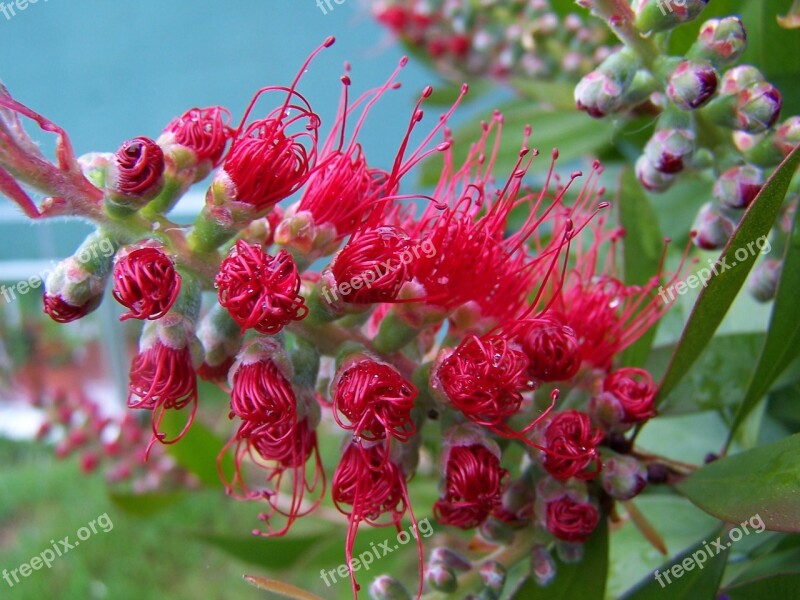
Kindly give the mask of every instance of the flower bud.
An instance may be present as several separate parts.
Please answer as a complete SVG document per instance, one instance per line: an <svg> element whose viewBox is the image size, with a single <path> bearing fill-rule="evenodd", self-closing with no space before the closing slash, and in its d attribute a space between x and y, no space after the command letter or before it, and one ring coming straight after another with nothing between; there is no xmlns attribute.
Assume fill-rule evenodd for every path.
<svg viewBox="0 0 800 600"><path fill-rule="evenodd" d="M45 282L45 291L43 296L44 310L55 322L67 323L83 317L96 309L101 302L106 282L109 276L116 246L110 239L98 233L89 235L73 256L61 261L48 276Z"/></svg>
<svg viewBox="0 0 800 600"><path fill-rule="evenodd" d="M203 170L207 174L210 169L219 166L228 141L232 134L232 130L229 126L230 114L227 109L217 106L205 108L192 108L173 120L167 125L158 141L164 148L177 143L193 152L195 157L194 164L208 163Z"/></svg>
<svg viewBox="0 0 800 600"><path fill-rule="evenodd" d="M724 95L736 95L746 90L751 87L765 82L764 76L759 69L751 65L740 65L725 72L720 83L720 93Z"/></svg>
<svg viewBox="0 0 800 600"><path fill-rule="evenodd" d="M621 368L612 372L604 378L600 386L600 393L593 396L589 405L595 419L607 430L621 432L628 429L635 424L641 423L656 415L654 402L657 389L651 375L646 370L635 368ZM614 401L618 402L622 417L618 421L619 410L612 412L610 408Z"/></svg>
<svg viewBox="0 0 800 600"><path fill-rule="evenodd" d="M371 600L411 600L411 596L404 586L398 581L387 575L381 575L373 581L369 588L369 592Z"/></svg>
<svg viewBox="0 0 800 600"><path fill-rule="evenodd" d="M695 146L695 137L693 131L686 129L663 129L655 132L644 148L644 154L655 169L661 173L673 174L683 171L694 152Z"/></svg>
<svg viewBox="0 0 800 600"><path fill-rule="evenodd" d="M594 118L600 118L619 111L623 105L623 98L634 79L639 66L639 59L632 53L624 50L615 53L610 56L595 70L583 77L576 87L574 94L577 108L586 112Z"/></svg>
<svg viewBox="0 0 800 600"><path fill-rule="evenodd" d="M774 259L767 259L756 266L747 283L748 292L759 302L769 302L775 298L776 293L782 270L783 264L781 261Z"/></svg>
<svg viewBox="0 0 800 600"><path fill-rule="evenodd" d="M227 311L220 304L215 304L202 320L198 328L197 335L204 349L204 360L197 372L202 379L214 382L222 382L226 381L229 371L242 344L243 338L240 328Z"/></svg>
<svg viewBox="0 0 800 600"><path fill-rule="evenodd" d="M514 536L513 530L505 523L494 516L490 516L479 526L479 531L482 537L486 540L493 543L504 544L510 543Z"/></svg>
<svg viewBox="0 0 800 600"><path fill-rule="evenodd" d="M713 19L706 21L702 26L697 40L688 55L693 58L704 58L710 61L715 65L722 66L735 63L745 52L747 45L747 36L741 20L738 16L731 16L720 19Z"/></svg>
<svg viewBox="0 0 800 600"><path fill-rule="evenodd" d="M667 92L672 101L685 110L693 110L707 103L716 91L718 82L717 73L708 61L695 61L685 60L679 64L669 77Z"/></svg>
<svg viewBox="0 0 800 600"><path fill-rule="evenodd" d="M707 5L708 0L634 0L632 7L635 14L635 25L643 33L647 34L669 30L677 26L690 21L698 17Z"/></svg>
<svg viewBox="0 0 800 600"><path fill-rule="evenodd" d="M675 175L666 174L661 172L656 169L645 155L641 155L637 161L635 167L637 177L642 186L649 191L654 192L662 192L667 190L673 183L675 179Z"/></svg>
<svg viewBox="0 0 800 600"><path fill-rule="evenodd" d="M643 489L647 482L647 470L639 461L629 456L618 455L604 462L604 469L602 473L602 481L603 489L613 498L625 501L637 496Z"/></svg>
<svg viewBox="0 0 800 600"><path fill-rule="evenodd" d="M532 556L532 561L531 570L539 586L544 587L552 583L556 575L556 563L549 551L543 546L537 545L533 547Z"/></svg>
<svg viewBox="0 0 800 600"><path fill-rule="evenodd" d="M458 580L453 570L440 563L431 564L427 571L426 580L430 586L435 590L447 593L452 593L456 591L458 587Z"/></svg>
<svg viewBox="0 0 800 600"><path fill-rule="evenodd" d="M782 106L782 96L776 87L769 83L762 83L741 92L738 97L736 117L737 119L738 129L751 133L759 133L770 129L778 120Z"/></svg>
<svg viewBox="0 0 800 600"><path fill-rule="evenodd" d="M113 161L109 165L109 175L106 184L108 198L112 205L136 211L158 195L162 189L164 184L163 176L165 167L164 154L160 146L150 138L144 137L138 137L123 143L121 147L115 152Z"/></svg>
<svg viewBox="0 0 800 600"><path fill-rule="evenodd" d="M713 203L710 202L703 205L698 213L692 228L697 233L693 240L695 245L704 250L719 250L725 246L733 233L735 226L728 218L724 216L714 207Z"/></svg>
<svg viewBox="0 0 800 600"><path fill-rule="evenodd" d="M502 590L505 584L506 578L506 570L503 565L495 561L490 560L481 565L479 572L482 581L485 587L492 592L499 594Z"/></svg>
<svg viewBox="0 0 800 600"><path fill-rule="evenodd" d="M456 571L466 572L472 569L472 565L470 561L453 550L446 547L436 547L431 553L429 561L431 565L440 564L449 569Z"/></svg>
<svg viewBox="0 0 800 600"><path fill-rule="evenodd" d="M783 157L788 156L800 142L800 116L792 116L781 124L775 132L774 143Z"/></svg>
<svg viewBox="0 0 800 600"><path fill-rule="evenodd" d="M731 209L743 209L748 207L762 189L765 179L763 170L750 164L734 167L724 172L714 184L713 195L723 207Z"/></svg>
<svg viewBox="0 0 800 600"><path fill-rule="evenodd" d="M584 555L584 547L582 544L567 542L562 540L558 540L555 545L556 551L559 559L566 564L576 564L581 562Z"/></svg>

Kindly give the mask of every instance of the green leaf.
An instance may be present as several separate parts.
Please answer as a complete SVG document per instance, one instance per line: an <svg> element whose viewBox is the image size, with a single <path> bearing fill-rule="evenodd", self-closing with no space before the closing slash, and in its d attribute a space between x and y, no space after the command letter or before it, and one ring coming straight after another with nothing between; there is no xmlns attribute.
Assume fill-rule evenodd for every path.
<svg viewBox="0 0 800 600"><path fill-rule="evenodd" d="M717 518L732 523L739 523L759 515L767 528L775 531L800 532L800 462L797 458L800 454L800 433L771 444L763 446L713 462L694 472L676 486L679 491L699 507Z"/></svg>
<svg viewBox="0 0 800 600"><path fill-rule="evenodd" d="M597 528L585 545L585 553L581 562L573 564L566 564L556 557L557 568L555 580L546 587L540 587L533 578L527 578L510 597L510 600L570 600L577 598L584 600L604 600L608 567L608 550L609 544L607 519L602 517Z"/></svg>
<svg viewBox="0 0 800 600"><path fill-rule="evenodd" d="M162 511L183 500L187 495L183 492L163 493L159 492L155 493L135 494L109 493L109 498L113 504L125 512L137 516L150 516Z"/></svg>
<svg viewBox="0 0 800 600"><path fill-rule="evenodd" d="M568 110L575 110L574 89L576 85L572 82L548 81L533 79L516 78L511 81L513 87L522 94L529 98L556 108Z"/></svg>
<svg viewBox="0 0 800 600"><path fill-rule="evenodd" d="M745 214L736 230L726 246L718 263L718 274L711 278L701 292L678 344L667 371L660 385L658 403L668 396L686 374L710 340L737 295L759 253L752 251L756 240L768 234L774 223L800 160L800 146L792 152L770 178ZM723 263L729 267L725 270Z"/></svg>
<svg viewBox="0 0 800 600"><path fill-rule="evenodd" d="M593 121L584 114L574 110L553 110L537 107L529 101L516 100L505 105L500 109L504 116L503 133L494 172L499 183L511 175L518 159L525 127L532 124L531 147L539 149L542 156L538 161L547 162L552 149L558 148L560 159L566 161L598 153L601 149L610 145L614 125L609 120ZM491 121L492 112L472 120L455 133L453 148L454 161L456 165L462 165L472 143L482 135L481 120ZM421 184L428 186L435 185L441 177L443 162L441 154L437 153L423 164L420 176Z"/></svg>
<svg viewBox="0 0 800 600"><path fill-rule="evenodd" d="M800 584L800 573L785 573L762 579L756 579L737 584L725 590L726 597L730 600L751 600L755 598L762 599L781 599L796 598Z"/></svg>
<svg viewBox="0 0 800 600"><path fill-rule="evenodd" d="M745 419L768 391L778 377L800 353L800 290L800 211L796 211L793 229L787 244L781 276L765 342L745 395L731 427L731 440Z"/></svg>
<svg viewBox="0 0 800 600"><path fill-rule="evenodd" d="M709 558L705 546L707 541L720 535L722 527L710 536L679 555L670 559L652 574L644 578L638 585L623 596L622 600L663 600L667 598L674 600L714 599L726 566L728 548L724 547L721 552ZM700 554L706 557L705 562ZM684 570L689 566L691 570Z"/></svg>
<svg viewBox="0 0 800 600"><path fill-rule="evenodd" d="M212 487L223 487L217 468L217 458L225 443L220 439L206 426L196 419L186 434L179 442L165 446L166 452L172 456L178 464L192 473L205 485ZM162 423L162 429L170 439L174 438L184 427L189 408L182 411L166 410ZM229 479L233 475L233 460L229 453L223 460L223 469Z"/></svg>
<svg viewBox="0 0 800 600"><path fill-rule="evenodd" d="M624 280L627 285L643 285L649 282L658 269L663 249L663 238L655 214L632 168L625 168L620 180L620 192L618 201L620 226L625 230L623 245ZM642 366L648 355L658 328L654 325L635 343L622 353L621 364L628 366Z"/></svg>
<svg viewBox="0 0 800 600"><path fill-rule="evenodd" d="M708 410L715 410L734 405L738 403L741 392L748 383L753 362L765 338L762 333L719 335L713 338L683 379L664 400L659 409L661 415L676 415ZM647 358L646 367L655 376L663 372L670 358L674 354L676 344L655 348Z"/></svg>
<svg viewBox="0 0 800 600"><path fill-rule="evenodd" d="M310 552L325 539L321 534L317 536L297 536L266 539L259 536L231 536L202 532L192 532L192 536L219 549L240 560L261 567L272 570L282 570L292 568L301 557Z"/></svg>

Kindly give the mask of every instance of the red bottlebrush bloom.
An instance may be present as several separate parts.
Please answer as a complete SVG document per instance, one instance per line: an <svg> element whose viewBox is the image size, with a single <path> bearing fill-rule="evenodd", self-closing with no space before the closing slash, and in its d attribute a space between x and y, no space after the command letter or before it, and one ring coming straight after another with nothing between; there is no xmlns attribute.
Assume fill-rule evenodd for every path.
<svg viewBox="0 0 800 600"><path fill-rule="evenodd" d="M231 406L230 419L235 416L244 421L243 428L260 427L266 424L278 428L285 423L294 423L297 417L296 410L297 401L292 386L283 371L269 355L272 352L278 353L278 347L265 341L249 348L258 349L251 357L245 353L232 373Z"/></svg>
<svg viewBox="0 0 800 600"><path fill-rule="evenodd" d="M43 298L44 312L54 321L60 323L68 323L84 317L95 310L101 304L102 296L98 296L91 298L83 304L79 306L75 306L71 304L58 294L51 294L45 291Z"/></svg>
<svg viewBox="0 0 800 600"><path fill-rule="evenodd" d="M613 358L641 337L669 308L672 302L656 292L662 284L665 249L656 275L643 285L625 285L617 276L617 244L624 236L624 230L608 227L604 216L591 221L591 245L587 250L582 245L584 236L579 236L573 248L575 263L566 275L563 285L554 294L553 309L563 316L565 323L574 331L579 343L581 361L592 367L607 371L611 369ZM682 263L663 285L667 290L680 277L690 246L686 247ZM606 244L610 244L604 263L600 259L600 248ZM575 207L578 214L587 209L583 207Z"/></svg>
<svg viewBox="0 0 800 600"><path fill-rule="evenodd" d="M164 133L173 134L176 142L194 151L198 162L209 161L213 167L217 167L220 163L228 141L232 134L230 126L230 114L227 109L217 106L203 108L192 108L170 122L164 129Z"/></svg>
<svg viewBox="0 0 800 600"><path fill-rule="evenodd" d="M131 140L124 142L114 155L114 167L109 185L113 193L128 197L152 199L160 192L163 185L163 175L165 167L164 154L160 146L150 138L144 137L138 137Z"/></svg>
<svg viewBox="0 0 800 600"><path fill-rule="evenodd" d="M316 163L320 120L304 97L295 89L300 77L311 61L323 48L331 46L335 40L331 37L308 57L290 88L268 87L259 91L252 100L235 134L230 148L224 162L223 169L235 186L235 200L253 207L257 213L265 213L273 206L297 191L306 183ZM267 91L279 91L287 93L285 101L265 118L254 121L245 127L245 123L259 97ZM298 131L291 131L300 126Z"/></svg>
<svg viewBox="0 0 800 600"><path fill-rule="evenodd" d="M181 288L181 276L176 270L173 262L161 249L153 247L141 247L118 255L113 275L114 282L113 295L116 300L131 311L119 317L123 321L130 318L155 320L165 316L175 301Z"/></svg>
<svg viewBox="0 0 800 600"><path fill-rule="evenodd" d="M547 529L556 537L562 540L575 543L585 543L599 522L599 514L597 510L592 504L576 502L568 496L564 496L559 499L548 503L546 511L546 519Z"/></svg>
<svg viewBox="0 0 800 600"><path fill-rule="evenodd" d="M529 365L528 359L522 351L503 336L489 335L480 338L473 335L464 340L451 354L444 359L435 371L433 387L443 392L452 404L473 422L492 428L497 431L505 431L504 420L518 412L522 401L522 390L531 389L527 372Z"/></svg>
<svg viewBox="0 0 800 600"><path fill-rule="evenodd" d="M499 456L482 445L476 444L468 446L457 446L449 449L445 472L445 489L444 496L434 504L434 514L439 522L465 529L478 527L494 510L499 508L508 477L508 472L500 466Z"/></svg>
<svg viewBox="0 0 800 600"><path fill-rule="evenodd" d="M356 599L360 589L352 569L352 551L359 526L363 521L373 526L395 526L400 531L402 518L408 511L415 533L418 528L410 502L406 484L406 476L400 466L386 458L389 454L388 441L369 445L351 442L346 447L334 474L332 482L332 497L337 509L348 517L348 531L346 543L346 563L349 567L353 593ZM420 535L415 535L417 542L420 575L418 595L422 593L423 553ZM388 515L388 521L381 518Z"/></svg>
<svg viewBox="0 0 800 600"><path fill-rule="evenodd" d="M166 444L176 443L187 433L193 421L197 406L197 381L188 342L181 347L172 347L157 339L147 347L142 347L131 363L128 402L128 408L149 410L153 412L152 430L153 434L148 450L157 441ZM174 439L166 440L166 434L159 431L165 410L181 410L191 404L191 411L185 427Z"/></svg>
<svg viewBox="0 0 800 600"><path fill-rule="evenodd" d="M357 232L334 258L331 267L335 288L323 291L324 296L331 293L333 302L338 299L337 290L341 293L342 301L354 304L368 304L388 302L396 299L403 284L411 279L409 264L413 258L409 250L412 240L398 227L384 226ZM352 290L345 295L342 284L346 284ZM409 260L404 260L407 253Z"/></svg>
<svg viewBox="0 0 800 600"><path fill-rule="evenodd" d="M579 345L573 330L563 323L563 319L557 314L547 314L531 319L525 319L514 323L512 327L519 345L529 360L528 375L535 381L551 382L556 381L567 381L576 375L580 367Z"/></svg>
<svg viewBox="0 0 800 600"><path fill-rule="evenodd" d="M266 253L261 247L239 240L221 265L220 270L215 280L218 291L219 302L243 330L251 328L263 334L276 334L290 322L301 320L307 316L308 310L300 293L301 280L293 259L287 251L283 250L273 257Z"/></svg>
<svg viewBox="0 0 800 600"><path fill-rule="evenodd" d="M282 348L271 339L257 338L243 349L231 371L231 419L235 416L241 421L236 434L223 449L218 458L218 470L229 494L243 500L266 499L271 509L259 516L267 525L266 533L255 529L254 533L268 537L284 535L298 517L308 513L317 506L319 499L307 508L302 506L306 493L324 492L325 478L319 453L315 427L318 416L316 401L309 396L298 396L290 382L291 372ZM243 462L248 459L267 473L265 483L252 490L243 469ZM223 461L230 447L234 447L234 475L230 482L224 474ZM291 479L291 496L288 502L279 502L278 491L282 489L283 478L288 474ZM273 526L272 520L275 515L281 515L287 519L282 527ZM315 456L314 468L309 473L306 464L311 455Z"/></svg>
<svg viewBox="0 0 800 600"><path fill-rule="evenodd" d="M554 416L546 426L543 439L546 454L543 463L545 470L556 479L564 481L573 477L583 480L593 479L600 471L601 463L596 447L603 438L602 432L592 426L589 417L584 413L573 410L566 410ZM594 470L587 469L594 463Z"/></svg>
<svg viewBox="0 0 800 600"><path fill-rule="evenodd" d="M338 424L345 430L352 430L356 437L370 441L380 440L390 436L402 442L406 441L415 434L416 428L410 414L419 391L412 383L406 380L391 366L369 359L363 359L346 362L336 375L331 393L334 404L334 416ZM348 422L343 421L339 415L345 416Z"/></svg>
<svg viewBox="0 0 800 600"><path fill-rule="evenodd" d="M590 407L597 420L606 428L623 431L635 424L642 423L656 415L655 404L655 397L658 390L649 372L636 368L621 368L611 373L603 380L600 394L593 397L590 403Z"/></svg>

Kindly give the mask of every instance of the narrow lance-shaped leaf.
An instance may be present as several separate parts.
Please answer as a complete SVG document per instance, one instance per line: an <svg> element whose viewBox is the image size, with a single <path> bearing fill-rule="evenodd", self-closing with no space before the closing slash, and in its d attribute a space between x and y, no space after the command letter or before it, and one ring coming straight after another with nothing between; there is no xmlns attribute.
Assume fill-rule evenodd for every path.
<svg viewBox="0 0 800 600"><path fill-rule="evenodd" d="M620 226L626 231L623 241L623 260L625 285L645 285L657 271L661 257L663 245L663 238L655 214L632 169L626 168L621 177L619 186L620 192L618 201ZM621 363L626 366L643 366L656 335L657 327L653 326L635 343L626 349L622 354Z"/></svg>
<svg viewBox="0 0 800 600"><path fill-rule="evenodd" d="M778 377L800 353L800 290L800 211L797 211L792 231L787 244L781 276L773 308L766 339L746 394L740 406L730 430L731 440L740 426Z"/></svg>
<svg viewBox="0 0 800 600"><path fill-rule="evenodd" d="M757 241L768 234L775 221L793 176L800 162L800 148L795 148L770 178L744 216L715 266L716 274L711 277L699 296L661 384L657 402L663 400L683 378L709 342L730 307L743 284L758 255Z"/></svg>

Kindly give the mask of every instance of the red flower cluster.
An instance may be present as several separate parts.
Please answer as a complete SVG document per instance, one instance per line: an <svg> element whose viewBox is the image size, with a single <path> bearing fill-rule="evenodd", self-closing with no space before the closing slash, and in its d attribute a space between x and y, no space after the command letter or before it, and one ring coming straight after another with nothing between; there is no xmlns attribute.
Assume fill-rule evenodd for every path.
<svg viewBox="0 0 800 600"><path fill-rule="evenodd" d="M152 247L142 247L118 254L113 274L114 284L113 295L118 302L131 311L121 316L120 321L131 318L157 320L164 316L172 306L177 298L181 285L181 277L175 268L174 263L162 250Z"/></svg>

